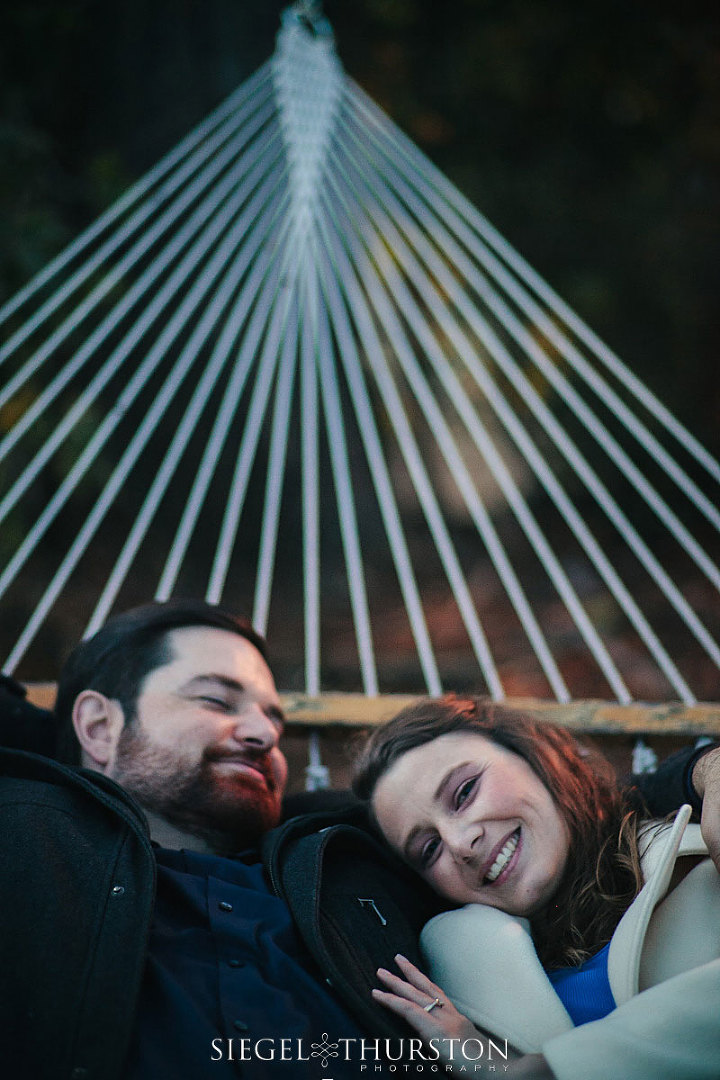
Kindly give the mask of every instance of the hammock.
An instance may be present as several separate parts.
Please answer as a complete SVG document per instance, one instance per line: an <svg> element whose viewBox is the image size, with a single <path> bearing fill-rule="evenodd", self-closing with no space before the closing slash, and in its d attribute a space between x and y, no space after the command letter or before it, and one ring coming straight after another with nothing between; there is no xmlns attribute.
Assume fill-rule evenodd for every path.
<svg viewBox="0 0 720 1080"><path fill-rule="evenodd" d="M445 686L567 703L590 696L630 708L629 729L718 731L720 710L695 703L718 696L717 600L718 463L341 69L329 25L314 5L300 3L284 11L275 56L1 309L0 470L0 601L6 611L7 671L42 672L42 657L58 635L93 633L112 611L146 599L149 578L158 600L192 593L249 613L280 654L281 680L296 694L297 713L322 710L321 691L440 693ZM636 698L678 701L640 712ZM354 712L347 700L330 708L329 720Z"/></svg>

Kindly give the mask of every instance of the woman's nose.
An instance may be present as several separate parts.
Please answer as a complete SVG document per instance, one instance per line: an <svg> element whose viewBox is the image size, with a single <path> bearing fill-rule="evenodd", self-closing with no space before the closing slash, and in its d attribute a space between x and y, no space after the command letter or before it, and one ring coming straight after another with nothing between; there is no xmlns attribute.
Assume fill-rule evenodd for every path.
<svg viewBox="0 0 720 1080"><path fill-rule="evenodd" d="M474 822L472 823L465 823L460 827L455 828L447 842L454 857L457 861L465 863L475 861L479 856L481 848L481 843L484 836L484 829L481 823Z"/></svg>

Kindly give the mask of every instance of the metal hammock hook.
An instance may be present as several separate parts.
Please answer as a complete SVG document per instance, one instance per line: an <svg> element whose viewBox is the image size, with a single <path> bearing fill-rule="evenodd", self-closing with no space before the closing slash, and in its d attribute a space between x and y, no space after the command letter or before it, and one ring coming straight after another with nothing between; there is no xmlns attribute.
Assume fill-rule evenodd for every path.
<svg viewBox="0 0 720 1080"><path fill-rule="evenodd" d="M292 9L287 9L287 13L296 19L312 36L333 39L334 35L330 22L324 15L322 9L322 3L317 0L297 0Z"/></svg>

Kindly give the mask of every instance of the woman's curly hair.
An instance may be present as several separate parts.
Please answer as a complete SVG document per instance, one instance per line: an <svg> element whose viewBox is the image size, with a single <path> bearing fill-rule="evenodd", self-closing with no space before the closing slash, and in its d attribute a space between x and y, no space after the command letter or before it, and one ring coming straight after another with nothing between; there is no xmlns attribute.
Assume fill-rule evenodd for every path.
<svg viewBox="0 0 720 1080"><path fill-rule="evenodd" d="M359 797L370 803L378 781L404 753L448 733L465 732L480 734L523 758L547 787L568 826L570 840L569 855L563 877L549 904L531 920L537 954L546 968L578 965L608 943L620 918L641 888L642 880L638 847L638 818L618 786L612 767L600 753L580 743L565 729L478 697L445 696L438 699L427 699L406 707L384 726L373 731L362 749L355 766L353 789Z"/></svg>

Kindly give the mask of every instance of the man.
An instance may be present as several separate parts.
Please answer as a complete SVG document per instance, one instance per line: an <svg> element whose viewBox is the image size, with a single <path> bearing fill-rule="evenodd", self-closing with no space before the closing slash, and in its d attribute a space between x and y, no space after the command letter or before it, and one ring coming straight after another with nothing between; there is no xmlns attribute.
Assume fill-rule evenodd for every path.
<svg viewBox="0 0 720 1080"><path fill-rule="evenodd" d="M324 837L322 854L294 830L276 831L265 857L274 882L271 890L257 845L279 821L287 768L278 744L284 719L262 640L245 621L204 603L180 602L138 608L114 619L74 651L60 676L56 710L60 763L22 750L0 751L0 897L4 953L0 982L0 1059L4 1076L85 1080L160 1080L164 1077L317 1077L325 1040L343 1038L345 1060L334 1062L333 1078L359 1075L351 1050L362 1030L336 996L358 1003L355 1012L367 1032L374 1009L367 988L354 986L354 943L383 928L372 908L358 902L381 894L371 884L375 844L333 816L332 845ZM301 938L318 936L318 948L327 950L327 934L318 934L315 910L295 912L301 932L295 930L289 909L312 898L309 879L326 856L352 842L363 873L346 941L332 938L348 956L344 970L320 971ZM384 947L364 965L366 972L394 955ZM394 946L414 947L418 925ZM375 1034L397 1030L380 1016ZM336 980L337 994L325 984L330 971ZM326 904L334 904L333 883L328 883ZM289 887L288 902L275 895ZM388 861L377 847L380 869Z"/></svg>
<svg viewBox="0 0 720 1080"><path fill-rule="evenodd" d="M411 953L427 899L358 827L355 812L291 822L277 830L287 769L278 744L284 720L262 640L244 621L204 603L182 602L138 608L114 619L72 654L60 678L56 708L61 764L37 754L0 750L0 898L4 952L0 993L3 1076L87 1080L160 1080L164 1077L320 1077L331 1059L333 1078L361 1076L361 1037L403 1033L371 1002L369 991L377 965L389 966L396 951ZM694 766L696 779L708 772L708 756ZM376 1068L371 1045L364 1062L366 1072ZM264 864L257 847L264 837Z"/></svg>

